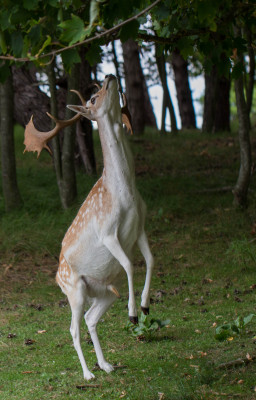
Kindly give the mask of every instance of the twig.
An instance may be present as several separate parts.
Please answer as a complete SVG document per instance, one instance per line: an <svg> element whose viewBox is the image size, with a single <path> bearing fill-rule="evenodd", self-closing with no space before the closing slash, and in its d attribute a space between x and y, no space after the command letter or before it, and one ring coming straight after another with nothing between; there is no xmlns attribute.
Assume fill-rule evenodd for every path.
<svg viewBox="0 0 256 400"><path fill-rule="evenodd" d="M245 358L243 359L241 358L224 363L221 364L216 368L221 369L229 369L233 368L238 367L249 364L251 362L256 360L256 357L254 356L249 359Z"/></svg>
<svg viewBox="0 0 256 400"><path fill-rule="evenodd" d="M137 19L149 11L156 5L162 1L160 0L156 0L149 6L137 14L120 23L114 27L111 28L93 36L93 37L86 39L85 40L78 43L76 43L70 46L63 47L62 49L56 50L50 52L45 54L41 54L41 55L35 58L35 60L36 60L51 56L54 57L58 54L63 52L64 51L75 48L82 45L90 43L95 40L99 39L103 37L111 34L117 31L122 27L128 23L133 21ZM13 56L0 56L0 59L7 60L11 60L17 62L27 62L34 61L33 59L27 58L17 58Z"/></svg>

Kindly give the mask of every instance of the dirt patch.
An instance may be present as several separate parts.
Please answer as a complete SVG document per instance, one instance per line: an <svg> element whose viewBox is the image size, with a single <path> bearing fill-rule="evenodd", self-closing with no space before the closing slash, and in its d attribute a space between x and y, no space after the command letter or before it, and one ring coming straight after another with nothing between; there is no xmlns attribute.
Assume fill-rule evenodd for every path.
<svg viewBox="0 0 256 400"><path fill-rule="evenodd" d="M19 285L22 286L26 286L30 285L37 279L39 274L47 275L49 278L54 280L55 276L58 266L58 262L55 257L45 255L39 260L28 256L21 261L16 261L13 263L0 263L0 292L11 292L15 286Z"/></svg>

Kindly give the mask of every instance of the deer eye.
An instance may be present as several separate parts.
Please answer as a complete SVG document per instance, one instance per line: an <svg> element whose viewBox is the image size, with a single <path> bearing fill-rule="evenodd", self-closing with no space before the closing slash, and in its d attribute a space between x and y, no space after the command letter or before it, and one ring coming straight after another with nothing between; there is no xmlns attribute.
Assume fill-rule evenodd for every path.
<svg viewBox="0 0 256 400"><path fill-rule="evenodd" d="M96 98L97 97L92 97L91 99L91 103L94 104L95 104Z"/></svg>

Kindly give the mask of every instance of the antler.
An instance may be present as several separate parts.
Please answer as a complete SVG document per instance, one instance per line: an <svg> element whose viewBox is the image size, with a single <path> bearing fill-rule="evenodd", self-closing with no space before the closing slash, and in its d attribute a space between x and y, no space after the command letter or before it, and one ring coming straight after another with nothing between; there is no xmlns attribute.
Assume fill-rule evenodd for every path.
<svg viewBox="0 0 256 400"><path fill-rule="evenodd" d="M51 114L47 113L48 116L55 121L56 125L51 131L45 132L41 132L36 129L33 122L33 114L30 120L26 127L24 135L25 135L24 143L25 147L24 152L29 151L37 152L37 158L38 158L43 148L45 148L52 154L50 149L46 143L55 136L62 129L68 126L73 124L81 118L81 114L77 114L72 118L68 120L59 120L52 116Z"/></svg>
<svg viewBox="0 0 256 400"><path fill-rule="evenodd" d="M56 125L51 131L45 132L41 132L36 129L33 122L33 114L30 120L26 126L24 143L25 147L24 152L29 151L38 152L37 158L38 158L43 148L45 148L52 154L51 149L47 146L47 142L55 136L62 129L75 123L81 118L81 114L77 114L72 118L68 120L59 120L54 117L51 114L47 113L48 116L55 121ZM86 102L80 93L75 90L71 90L76 93L80 99L84 107Z"/></svg>
<svg viewBox="0 0 256 400"><path fill-rule="evenodd" d="M125 125L128 131L130 131L132 135L133 133L133 131L131 121L131 115L127 106L127 101L126 97L124 93L122 93L123 104L124 104L122 108L121 107L122 117L122 121Z"/></svg>

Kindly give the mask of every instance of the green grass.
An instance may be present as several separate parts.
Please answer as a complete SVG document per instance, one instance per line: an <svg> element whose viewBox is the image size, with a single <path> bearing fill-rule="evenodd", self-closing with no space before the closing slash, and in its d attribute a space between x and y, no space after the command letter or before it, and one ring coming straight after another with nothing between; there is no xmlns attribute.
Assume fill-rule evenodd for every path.
<svg viewBox="0 0 256 400"><path fill-rule="evenodd" d="M38 161L33 153L23 155L22 130L16 129L18 180L25 206L17 212L5 214L2 196L0 200L0 258L0 400L67 399L92 399L203 400L243 399L250 400L255 398L255 360L241 365L236 365L229 369L219 369L220 365L240 358L244 359L256 357L256 322L254 318L242 334L234 336L233 340L220 342L214 339L216 326L234 321L238 316L246 316L255 312L256 277L255 273L256 245L254 226L256 219L256 199L253 179L249 196L249 208L244 211L233 208L231 189L236 181L239 165L239 148L235 134L202 135L198 132L181 132L177 135L160 136L152 131L144 136L130 139L136 163L137 184L148 206L147 230L151 247L155 257L155 267L151 291L151 317L163 320L170 319L171 323L148 340L137 340L124 329L127 322L127 284L123 287L122 296L103 318L98 328L104 353L108 361L120 366L111 375L96 369L94 387L86 387L82 390L76 387L86 384L69 332L70 310L54 280L61 240L84 198L95 181L78 172L78 202L69 210L64 212L61 208L52 163L47 153L43 153ZM85 325L82 325L82 346L89 368L94 369L96 358ZM136 254L135 284L137 303L143 286L145 271L142 255ZM98 138L95 134L95 139L99 173L102 165Z"/></svg>

